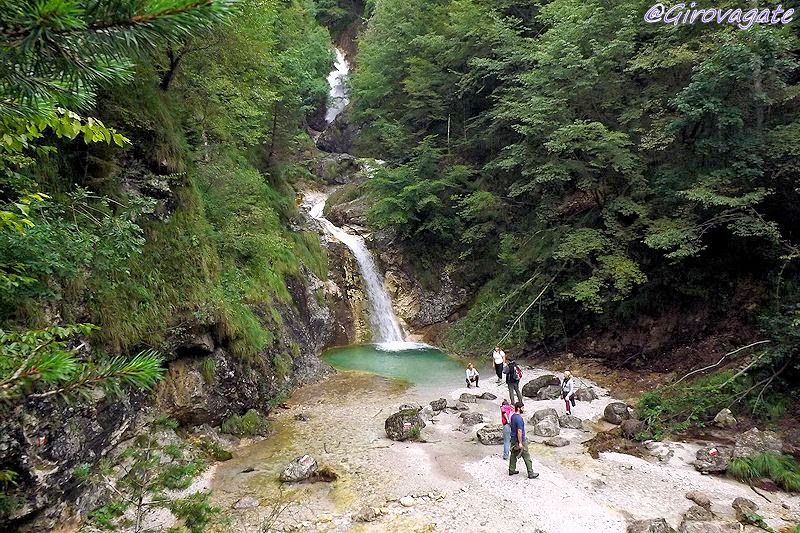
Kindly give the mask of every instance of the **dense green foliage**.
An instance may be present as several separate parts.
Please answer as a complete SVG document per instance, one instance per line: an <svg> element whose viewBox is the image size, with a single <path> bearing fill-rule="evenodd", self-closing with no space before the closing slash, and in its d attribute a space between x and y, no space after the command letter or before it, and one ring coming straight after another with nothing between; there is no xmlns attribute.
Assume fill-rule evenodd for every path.
<svg viewBox="0 0 800 533"><path fill-rule="evenodd" d="M639 1L607 2L576 0L478 2L474 0L385 0L376 2L360 45L357 71L352 82L356 117L365 126L357 148L364 154L392 159L369 185L375 202L370 216L376 226L395 226L416 255L445 259L463 284L476 288L477 296L467 316L449 330L451 347L459 351L487 350L501 338L513 344L558 344L590 325L615 328L635 317L707 307L720 315L736 304L754 322L762 316L764 335L776 341L753 368L754 384L771 385L798 373L797 221L800 124L797 103L797 35L791 26L754 27L747 31L724 25L650 25L641 20L647 5ZM747 285L755 287L747 299L737 296Z"/></svg>
<svg viewBox="0 0 800 533"><path fill-rule="evenodd" d="M763 478L768 478L772 480L788 492L795 492L800 491L800 465L792 456L766 452L748 457L732 459L727 471L729 475L742 481L749 482L754 479Z"/></svg>

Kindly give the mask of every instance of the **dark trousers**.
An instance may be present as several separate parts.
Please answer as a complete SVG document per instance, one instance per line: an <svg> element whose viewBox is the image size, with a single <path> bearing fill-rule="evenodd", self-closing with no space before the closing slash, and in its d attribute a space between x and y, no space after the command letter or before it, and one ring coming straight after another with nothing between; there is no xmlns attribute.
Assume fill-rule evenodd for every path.
<svg viewBox="0 0 800 533"><path fill-rule="evenodd" d="M503 376L503 363L495 363L494 365L496 374L498 379L498 380L502 380Z"/></svg>
<svg viewBox="0 0 800 533"><path fill-rule="evenodd" d="M476 387L479 387L479 376L477 376L473 378L468 378L465 380L468 388L469 387L470 387L472 382L474 382Z"/></svg>
<svg viewBox="0 0 800 533"><path fill-rule="evenodd" d="M509 382L507 383L509 391L510 401L512 405L515 403L514 394L515 392L517 396L517 401L521 402L523 401L521 393L519 387L519 382Z"/></svg>

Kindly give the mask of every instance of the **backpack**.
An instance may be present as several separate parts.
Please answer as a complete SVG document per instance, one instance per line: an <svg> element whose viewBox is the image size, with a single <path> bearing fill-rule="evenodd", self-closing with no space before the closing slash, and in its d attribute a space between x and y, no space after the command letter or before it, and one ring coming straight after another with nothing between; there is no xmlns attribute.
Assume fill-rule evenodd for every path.
<svg viewBox="0 0 800 533"><path fill-rule="evenodd" d="M522 378L522 371L518 364L512 362L509 372L509 381L514 383L519 382Z"/></svg>
<svg viewBox="0 0 800 533"><path fill-rule="evenodd" d="M523 373L519 365L515 365L514 372L515 370L515 373L516 381L520 381L522 379L523 375Z"/></svg>

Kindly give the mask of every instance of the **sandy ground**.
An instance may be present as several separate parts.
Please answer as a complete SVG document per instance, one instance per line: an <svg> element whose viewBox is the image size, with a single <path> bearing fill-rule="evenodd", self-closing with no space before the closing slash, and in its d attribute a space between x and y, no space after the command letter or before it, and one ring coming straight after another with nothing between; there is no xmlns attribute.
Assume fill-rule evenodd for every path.
<svg viewBox="0 0 800 533"><path fill-rule="evenodd" d="M533 464L540 477L531 481L524 476L524 464L520 461L521 475L508 477L506 462L502 460L502 446L483 446L474 438L479 425L463 429L457 414L441 413L421 432L426 443L394 442L385 437L384 420L403 403L425 404L440 397L456 400L462 392L477 392L454 385L423 388L406 386L367 373L341 372L323 382L297 390L288 407L274 416L272 437L236 451L234 459L218 465L211 481L214 503L230 510L229 531L295 530L310 531L514 531L558 533L579 532L625 532L628 520L663 517L675 528L692 503L684 497L689 490L700 490L711 497L715 514L733 520L732 500L739 496L755 500L768 523L777 530L800 519L800 497L781 493L769 495L773 504L759 497L747 486L721 477L701 475L688 463L701 443L661 443L653 453L674 452L669 461L646 460L623 454L605 453L592 460L581 443L610 426L599 420L606 404L613 400L605 389L592 383L601 398L590 403L579 402L573 413L586 421L583 430L561 429L561 435L572 442L565 448L544 447L527 424ZM307 453L339 474L338 481L281 486L277 478L286 463ZM507 387L486 379L479 390L493 392L499 399L469 404L471 411L483 413L489 423L499 423L499 403L507 394ZM526 401L526 419L537 410L552 407L563 414L563 401ZM367 506L380 510L380 516L373 522L357 523L353 517ZM257 498L261 506L251 509L231 509L245 495ZM406 507L398 500L413 495L413 505ZM524 381L546 371L527 370ZM309 422L295 421L298 413L309 415Z"/></svg>

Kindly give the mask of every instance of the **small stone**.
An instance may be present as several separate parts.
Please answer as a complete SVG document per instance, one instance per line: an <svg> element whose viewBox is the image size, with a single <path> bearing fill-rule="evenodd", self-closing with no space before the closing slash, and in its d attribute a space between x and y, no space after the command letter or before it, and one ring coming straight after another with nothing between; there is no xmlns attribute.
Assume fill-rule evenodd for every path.
<svg viewBox="0 0 800 533"><path fill-rule="evenodd" d="M503 425L499 424L489 424L491 425L486 425L479 429L476 434L478 441L485 445L494 445L503 443Z"/></svg>
<svg viewBox="0 0 800 533"><path fill-rule="evenodd" d="M294 420L305 422L310 420L310 418L307 414L303 413L299 413L294 416Z"/></svg>
<svg viewBox="0 0 800 533"><path fill-rule="evenodd" d="M664 518L639 520L629 523L627 528L626 533L675 533L675 530L669 526Z"/></svg>
<svg viewBox="0 0 800 533"><path fill-rule="evenodd" d="M467 406L464 402L458 401L452 404L448 404L448 409L451 409L457 411L465 411L469 410L469 406Z"/></svg>
<svg viewBox="0 0 800 533"><path fill-rule="evenodd" d="M459 398L460 401L466 403L476 403L477 401L477 396L472 394L466 393L462 393Z"/></svg>
<svg viewBox="0 0 800 533"><path fill-rule="evenodd" d="M603 418L609 423L617 425L630 418L630 414L627 405L621 402L610 402L605 408Z"/></svg>
<svg viewBox="0 0 800 533"><path fill-rule="evenodd" d="M593 388L589 387L583 387L576 390L575 397L578 401L586 401L590 402L599 398Z"/></svg>
<svg viewBox="0 0 800 533"><path fill-rule="evenodd" d="M646 428L645 423L639 420L631 419L626 419L628 420L623 420L620 426L622 435L626 438L632 440L636 440L638 436L644 432Z"/></svg>
<svg viewBox="0 0 800 533"><path fill-rule="evenodd" d="M401 411L410 410L419 411L423 408L419 404L411 403L407 403L401 405L398 410Z"/></svg>
<svg viewBox="0 0 800 533"><path fill-rule="evenodd" d="M309 478L317 472L319 468L317 461L309 455L304 455L304 456L297 458L286 466L280 476L280 480L284 482L298 482Z"/></svg>
<svg viewBox="0 0 800 533"><path fill-rule="evenodd" d="M236 502L233 507L235 509L249 509L259 507L260 503L256 498L249 496L245 496Z"/></svg>
<svg viewBox="0 0 800 533"><path fill-rule="evenodd" d="M476 425L484 422L484 418L481 413L467 412L462 412L460 415L463 424L469 426Z"/></svg>
<svg viewBox="0 0 800 533"><path fill-rule="evenodd" d="M553 447L562 447L567 446L571 443L568 439L561 437L557 436L548 439L544 441L545 445Z"/></svg>
<svg viewBox="0 0 800 533"><path fill-rule="evenodd" d="M411 496L406 496L400 499L400 504L404 507L411 507L415 505L415 498Z"/></svg>
<svg viewBox="0 0 800 533"><path fill-rule="evenodd" d="M575 429L583 429L583 423L581 419L573 415L566 414L559 417L559 423L560 427L564 428Z"/></svg>
<svg viewBox="0 0 800 533"><path fill-rule="evenodd" d="M727 470L731 456L731 451L729 447L714 445L702 448L696 452L696 460L694 463L695 469L703 473L719 473Z"/></svg>
<svg viewBox="0 0 800 533"><path fill-rule="evenodd" d="M705 509L710 509L711 505L711 501L708 495L699 491L690 491L685 494L685 497Z"/></svg>
<svg viewBox="0 0 800 533"><path fill-rule="evenodd" d="M753 522L747 515L754 515L758 510L758 505L751 500L741 497L736 497L732 503L732 507L735 511L737 520L742 523L749 524Z"/></svg>
<svg viewBox="0 0 800 533"><path fill-rule="evenodd" d="M488 400L493 400L497 399L497 396L489 392L485 392L479 396L479 399Z"/></svg>

